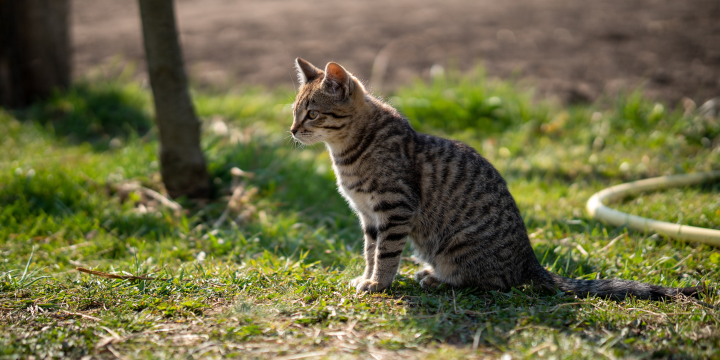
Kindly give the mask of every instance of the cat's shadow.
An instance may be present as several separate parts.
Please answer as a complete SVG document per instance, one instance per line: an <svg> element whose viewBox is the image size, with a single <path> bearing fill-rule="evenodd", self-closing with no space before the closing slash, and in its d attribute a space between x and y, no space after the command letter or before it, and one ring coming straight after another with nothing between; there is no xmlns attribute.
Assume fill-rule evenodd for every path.
<svg viewBox="0 0 720 360"><path fill-rule="evenodd" d="M422 330L422 336L445 343L462 347L475 344L480 347L506 349L512 340L512 336L522 329L530 328L547 329L553 331L570 332L573 324L581 322L583 316L576 310L581 306L593 306L579 304L582 300L564 294L533 291L530 286L515 288L508 292L485 291L469 288L455 288L445 285L435 289L422 289L409 274L399 274L390 290L386 294L405 307L405 314L401 320L405 327L413 327Z"/></svg>
<svg viewBox="0 0 720 360"><path fill-rule="evenodd" d="M409 273L398 274L392 287L380 297L394 299L395 303L404 305L404 314L398 317L404 328L416 331L416 336L462 348L473 347L494 349L506 353L515 341L516 336L527 336L527 331L532 331L532 337L552 339L560 333L570 336L578 336L585 341L593 342L598 340L590 331L581 331L585 328L597 327L598 318L589 316L587 310L597 306L597 301L617 301L608 299L599 300L579 298L559 292L537 291L531 285L512 289L508 292L485 291L469 288L455 288L445 285L435 289L422 289ZM632 331L640 331L644 323L639 320L626 325ZM638 355L645 354L644 348L628 345L631 353ZM635 299L625 299L632 303ZM559 257L563 260L564 254Z"/></svg>

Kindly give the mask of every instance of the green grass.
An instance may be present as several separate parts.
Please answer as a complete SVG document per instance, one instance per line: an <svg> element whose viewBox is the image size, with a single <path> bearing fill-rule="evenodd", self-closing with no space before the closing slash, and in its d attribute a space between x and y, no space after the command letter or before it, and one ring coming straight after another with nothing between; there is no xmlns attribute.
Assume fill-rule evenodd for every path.
<svg viewBox="0 0 720 360"><path fill-rule="evenodd" d="M629 199L616 208L624 212L659 220L700 227L720 230L720 182L703 186L684 189L670 189L660 192L653 192Z"/></svg>
<svg viewBox="0 0 720 360"><path fill-rule="evenodd" d="M130 180L161 192L149 90L123 80L94 79L21 112L0 111L0 339L0 358L55 357L139 358L222 357L263 358L307 353L330 358L409 357L434 359L495 357L616 358L720 358L720 312L689 301L613 301L534 293L529 287L503 293L444 288L424 292L411 277L418 268L411 260L409 248L391 290L379 295L356 295L347 282L362 271L361 232L357 220L337 192L328 156L321 145L297 149L288 138L293 92L256 89L227 94L193 93L196 108L204 123L203 146L218 197L207 205L180 200L186 210L177 214L136 191L122 191L117 185ZM720 257L715 247L679 242L602 224L588 217L583 206L591 194L609 185L659 175L720 169L720 122L651 102L635 93L569 109L541 99L511 83L488 79L480 72L464 79L458 75L402 89L389 98L419 130L466 141L490 159L505 177L521 209L538 258L551 270L575 278L623 278L670 286L704 284L720 289ZM616 206L625 212L699 226L719 228L718 183L639 196ZM213 228L227 204L231 188L230 168L237 166L256 175L244 182L248 195L221 227ZM76 266L122 275L153 275L158 281L105 279L76 272ZM703 294L703 302L720 306L720 293Z"/></svg>

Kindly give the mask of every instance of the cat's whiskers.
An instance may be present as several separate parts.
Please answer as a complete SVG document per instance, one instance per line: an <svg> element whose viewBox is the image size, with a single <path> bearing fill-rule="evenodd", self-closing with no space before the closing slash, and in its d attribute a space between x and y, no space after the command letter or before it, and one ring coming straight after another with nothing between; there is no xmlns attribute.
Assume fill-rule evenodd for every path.
<svg viewBox="0 0 720 360"><path fill-rule="evenodd" d="M282 139L287 140L287 144L292 143L290 142L296 141L292 135L293 134L289 131L287 131L288 135Z"/></svg>
<svg viewBox="0 0 720 360"><path fill-rule="evenodd" d="M295 78L293 76L292 72L290 72L291 81L293 85L294 91L295 89L295 93L297 96L298 91L297 87L295 83ZM294 100L293 98L292 100Z"/></svg>
<svg viewBox="0 0 720 360"><path fill-rule="evenodd" d="M311 136L311 137L304 139L310 144L302 144L305 146L311 146L317 144L319 139L320 139L320 135L314 134L314 132Z"/></svg>
<svg viewBox="0 0 720 360"><path fill-rule="evenodd" d="M301 151L304 147L304 144L298 139L297 138L293 138L294 142L294 145L296 149L301 149Z"/></svg>

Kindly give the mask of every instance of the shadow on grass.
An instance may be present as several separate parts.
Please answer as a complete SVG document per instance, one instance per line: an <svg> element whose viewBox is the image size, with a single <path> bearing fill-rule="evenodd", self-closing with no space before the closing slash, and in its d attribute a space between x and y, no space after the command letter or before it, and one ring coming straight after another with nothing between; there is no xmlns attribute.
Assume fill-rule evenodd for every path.
<svg viewBox="0 0 720 360"><path fill-rule="evenodd" d="M123 84L107 82L92 83L81 83L74 85L66 92L55 91L48 100L36 103L28 109L18 114L21 119L36 121L44 125L53 132L56 137L72 144L87 142L91 144L96 151L103 151L109 148L111 140L116 138L120 141L124 141L133 136L143 136L152 128L153 123L149 113L149 93L135 84Z"/></svg>
<svg viewBox="0 0 720 360"><path fill-rule="evenodd" d="M406 329L415 332L417 338L432 342L439 342L463 349L472 346L485 353L524 353L528 356L537 351L536 345L549 343L570 353L582 341L591 345L599 341L596 328L603 328L614 322L605 315L591 314L592 301L567 296L532 292L529 287L513 289L509 293L491 292L479 292L472 289L442 289L424 292L409 285L393 289L404 303L407 314L396 319ZM647 355L647 350L643 345L636 346L630 341L616 343L613 347L624 350L625 355ZM632 339L646 327L643 321L634 320L624 324L628 339ZM404 348L402 342L390 340L381 341L379 346L391 350ZM659 348L659 354L667 350Z"/></svg>
<svg viewBox="0 0 720 360"><path fill-rule="evenodd" d="M396 320L416 332L418 337L462 347L474 344L480 349L490 349L494 352L516 352L537 351L536 344L551 343L567 352L578 347L579 341L591 344L599 341L597 329L622 321L623 335L619 335L623 341L613 343L613 348L623 351L625 355L648 355L646 347L642 343L650 337L641 333L648 325L635 313L614 310L612 305L597 307L597 299L578 299L573 296L534 291L531 286L523 286L504 293L491 291L483 292L472 289L460 289L443 286L434 290L422 290L414 280L412 272L399 274L390 292L391 296L404 303L407 314ZM569 278L594 279L597 272L604 273L602 261L591 261L595 255L582 255L575 248L577 239L566 238L533 243L535 255L544 267L555 273ZM591 235L598 227L603 237L610 239L625 232L624 228L607 227L585 217L581 226L571 233ZM671 353L662 346L650 352L654 356L667 356ZM543 220L530 218L526 222L545 229ZM385 348L393 349L403 344L389 340ZM559 218L546 221L553 224L563 224ZM532 336L532 346L528 346L527 336ZM616 274L600 278L619 278ZM633 304L634 300L630 299L623 302ZM519 345L527 348L518 350ZM651 324L657 328L663 325Z"/></svg>
<svg viewBox="0 0 720 360"><path fill-rule="evenodd" d="M275 134L248 137L247 141L231 144L229 137L214 139L210 130L203 140L209 174L221 188L214 202L197 207L183 201L189 212L185 219L153 213L141 214L131 203L122 203L104 185L85 178L80 168L61 163L46 170L41 167L32 176L16 175L0 186L0 201L7 205L0 212L1 217L17 219L8 229L12 234L29 231L43 236L71 223L80 223L83 233L100 228L120 239L147 237L157 239L175 234L183 221L183 235L201 223L205 230L217 221L227 204L231 181L230 170L235 166L255 173L255 177L247 180L248 186L260 190L251 202L258 210L249 219L238 221L239 227L223 226L219 229L225 242L220 248L230 254L241 249L243 255L251 256L265 248L283 257L310 251L309 260L321 260L329 265L340 259L325 252L335 245L343 255L362 238L357 220L338 193L328 159L317 160L317 152L298 149L289 142L275 139ZM77 85L65 93L55 93L51 98L15 115L24 120L44 124L44 131L56 139L58 144L73 147L81 143L89 143L95 152L104 152L117 137L134 150L138 135L146 134L152 125L147 108L149 93L132 84L99 83ZM126 163L127 152L107 152L102 168L92 174L96 178ZM215 252L209 242L201 241L198 247L212 255L227 255ZM141 175L148 172L143 170L133 170Z"/></svg>
<svg viewBox="0 0 720 360"><path fill-rule="evenodd" d="M647 325L634 313L617 312L612 306L605 310L601 309L593 299L579 299L574 296L535 290L530 286L522 286L505 293L493 291L484 292L473 289L453 288L443 285L439 289L424 290L415 282L411 274L399 274L390 292L391 296L404 304L406 314L397 318L405 328L417 333L416 337L464 348L473 345L486 352L528 352L527 357L538 350L537 344L552 343L566 352L577 348L580 340L591 345L599 340L596 330L618 322L617 317L625 318L623 334L618 336L625 341L613 343L612 347L623 350L625 355L647 355L647 349L641 342L648 337L642 333ZM553 250L560 244L554 243L534 245L536 255L543 265L551 271L565 277L593 279L593 273L601 270L587 262L587 257L579 261L574 259L571 252L557 253ZM403 347L401 342L388 341L380 345L392 351ZM668 356L668 350L661 347L652 352L653 356ZM528 343L527 336L532 336L532 341ZM587 311L595 308L601 311ZM625 300L632 304L634 300Z"/></svg>
<svg viewBox="0 0 720 360"><path fill-rule="evenodd" d="M32 177L16 176L0 186L0 203L4 205L0 211L0 221L6 229L25 232L25 235L32 236L39 235L46 236L66 227L77 228L84 233L100 228L113 232L122 239L152 234L157 238L171 234L174 228L173 224L168 218L151 214L144 215L129 211L107 194L107 189L89 181L83 182L60 171L48 174L44 172Z"/></svg>

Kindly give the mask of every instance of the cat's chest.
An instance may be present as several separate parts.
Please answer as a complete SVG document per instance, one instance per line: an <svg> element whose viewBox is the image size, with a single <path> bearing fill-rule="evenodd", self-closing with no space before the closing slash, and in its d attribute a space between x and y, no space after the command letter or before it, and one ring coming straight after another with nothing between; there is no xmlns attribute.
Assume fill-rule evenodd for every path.
<svg viewBox="0 0 720 360"><path fill-rule="evenodd" d="M337 180L338 189L341 195L347 200L349 204L354 210L362 213L369 214L373 212L373 208L377 200L375 195L364 190L364 186L359 186L357 182L362 181L362 176L342 175L348 171L343 171L336 166L334 168Z"/></svg>

